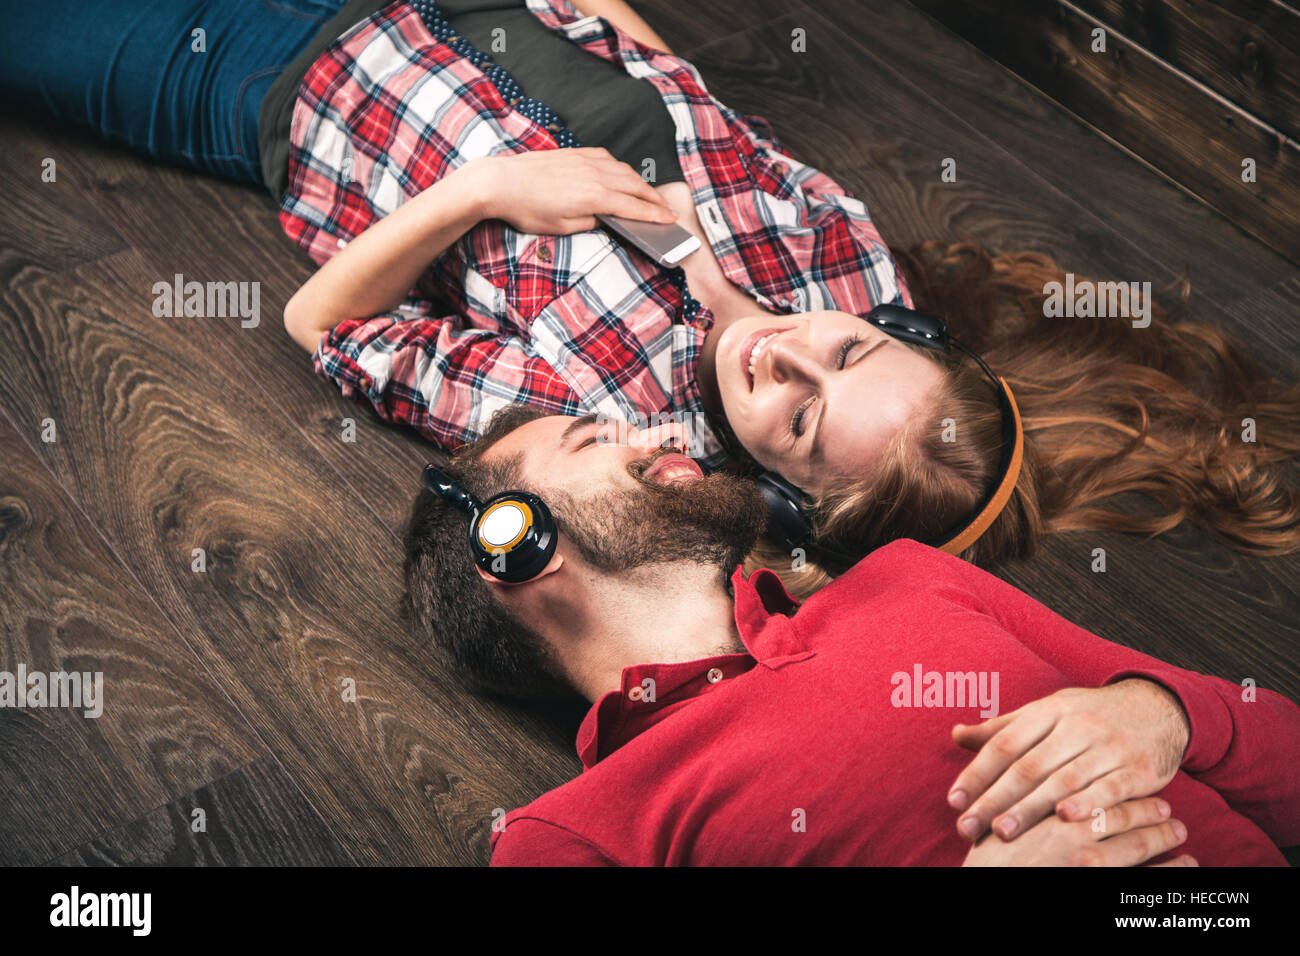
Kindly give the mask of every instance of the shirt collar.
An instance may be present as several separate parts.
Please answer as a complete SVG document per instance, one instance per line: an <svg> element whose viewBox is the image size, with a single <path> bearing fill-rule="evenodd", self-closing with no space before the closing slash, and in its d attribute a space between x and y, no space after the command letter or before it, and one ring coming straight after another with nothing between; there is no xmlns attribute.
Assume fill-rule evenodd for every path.
<svg viewBox="0 0 1300 956"><path fill-rule="evenodd" d="M747 580L739 567L730 578L734 596L735 621L746 652L667 664L636 664L623 669L619 689L607 692L590 708L577 734L577 751L585 771L665 717L722 684L760 665L773 670L814 655L806 648L793 619L798 602L788 594L776 573L766 569L756 570Z"/></svg>

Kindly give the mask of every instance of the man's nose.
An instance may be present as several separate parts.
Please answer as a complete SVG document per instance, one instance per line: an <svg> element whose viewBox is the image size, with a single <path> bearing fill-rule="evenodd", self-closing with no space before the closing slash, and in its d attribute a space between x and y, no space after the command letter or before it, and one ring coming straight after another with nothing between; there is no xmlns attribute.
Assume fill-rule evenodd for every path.
<svg viewBox="0 0 1300 956"><path fill-rule="evenodd" d="M685 452L689 451L689 432L682 423L673 421L659 424L642 429L631 429L629 436L629 444L643 454L648 451L654 451L660 448L671 446Z"/></svg>

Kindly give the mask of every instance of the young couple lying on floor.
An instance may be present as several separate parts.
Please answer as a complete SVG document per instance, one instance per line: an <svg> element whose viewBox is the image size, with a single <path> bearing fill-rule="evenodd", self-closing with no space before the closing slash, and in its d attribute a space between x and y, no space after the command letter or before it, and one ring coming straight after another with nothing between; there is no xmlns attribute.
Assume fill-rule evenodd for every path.
<svg viewBox="0 0 1300 956"><path fill-rule="evenodd" d="M876 551L798 607L772 572L738 569L768 522L767 506L752 480L688 466L679 425L615 433L596 416L556 416L518 405L496 414L483 437L425 476L405 535L407 610L439 659L475 689L523 697L578 696L592 704L577 736L582 775L508 815L492 836L492 865L1286 865L1278 847L1300 844L1300 708L1283 697L1181 669L1091 635L974 565L912 540L898 540Z"/></svg>
<svg viewBox="0 0 1300 956"><path fill-rule="evenodd" d="M663 647L669 658L742 642L761 663L739 677L727 653L708 689L677 664L657 673L653 707L604 703L583 737L586 760L687 726L677 716L748 703L733 685L808 678L800 688L758 688L746 735L727 733L730 758L714 771L683 756L716 749L704 732L674 750L661 774L675 821L708 811L727 825L673 840L628 825L623 836L657 841L648 855L770 848L776 859L814 848L834 860L826 828L846 823L863 792L895 799L841 842L900 860L928 845L935 859L956 863L963 854L923 778L943 790L959 769L956 753L926 736L948 720L938 709L887 707L847 662L821 646L858 613L873 641L844 641L837 654L901 646L876 664L892 673L997 671L1003 712L1071 684L1099 684L1114 675L1061 653L1060 638L1096 641L1052 618L1031 631L1024 622L1047 613L981 573L899 539L937 543L981 566L1029 554L1042 534L1094 528L1159 533L1187 520L1241 551L1280 555L1300 548L1300 494L1284 471L1300 453L1300 387L1273 379L1222 333L1081 279L1037 252L990 254L975 243L927 243L894 257L859 197L783 148L767 120L726 107L624 0L287 0L278 4L102 2L91 17L70 0L14 5L0 34L0 94L158 158L269 188L285 232L321 266L285 306L285 328L341 390L452 451L482 436L495 411L517 402L562 415L598 413L626 421L663 414L691 425L697 468L678 461L673 470L721 486L760 472L803 529L779 522L744 558L747 571L767 566L808 603L793 626L761 609L774 590L771 571L734 584L745 613L693 647ZM1167 782L1196 841L1236 840L1235 859L1277 856L1247 817L1278 842L1292 838L1267 816L1279 787L1264 768L1243 785L1239 747L1260 745L1251 724L1284 709L1273 697L1245 707L1180 676L1167 684L1191 718L1191 743L1173 780L1111 768L1126 795ZM421 607L443 634L476 634L461 594L524 600L560 608L575 571L624 601L574 609L582 633L604 613L646 614L659 635L658 604L674 613L704 585L673 581L670 600L636 590L651 571L599 578L600 560L570 528L564 568L518 588L488 585ZM622 682L571 649L534 659L518 641L487 651L484 660L565 677L593 699ZM684 226L701 246L670 268L604 229L599 213ZM724 810L737 783L722 772L757 757L790 835L767 831L767 819ZM916 333L862 321L891 305L938 315L993 371ZM557 840L565 825L518 819L497 849L507 857L544 832ZM598 845L621 862L638 858L592 820L569 850ZM1049 317L1049 287L1089 290L1068 319ZM935 613L954 638L932 648L907 625ZM967 780L978 824L1005 796ZM1106 502L1134 491L1152 505L1142 517L1111 510ZM813 733L781 712L795 701L836 733ZM855 769L850 787L831 786L826 749ZM663 658L656 646L627 645L622 665ZM631 788L640 776L587 773L581 779ZM1208 862L1231 856L1227 847L1190 842ZM1147 681L1114 685L1106 694L1153 694ZM711 808L684 796L707 778ZM793 748L786 770L765 759L778 746ZM1088 793L1089 805L1120 798L1110 791ZM981 657L964 661L958 635ZM1027 817L1051 809L1044 792ZM863 708L882 726L865 734ZM826 787L798 790L824 771Z"/></svg>

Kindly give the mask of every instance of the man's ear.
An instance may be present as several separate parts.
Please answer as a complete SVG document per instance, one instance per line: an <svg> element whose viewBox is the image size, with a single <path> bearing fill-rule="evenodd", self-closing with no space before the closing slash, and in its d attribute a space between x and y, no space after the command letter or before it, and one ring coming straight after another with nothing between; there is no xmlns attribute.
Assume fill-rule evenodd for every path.
<svg viewBox="0 0 1300 956"><path fill-rule="evenodd" d="M510 587L531 583L558 571L564 562L563 556L557 550L548 563L535 577L523 582L505 582L495 577L475 563L475 568L482 579L490 585L496 585Z"/></svg>

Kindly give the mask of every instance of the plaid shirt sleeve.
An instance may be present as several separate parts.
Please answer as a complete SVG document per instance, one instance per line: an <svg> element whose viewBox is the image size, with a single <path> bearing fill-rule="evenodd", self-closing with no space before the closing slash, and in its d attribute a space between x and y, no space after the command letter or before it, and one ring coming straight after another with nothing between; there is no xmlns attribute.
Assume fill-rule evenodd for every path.
<svg viewBox="0 0 1300 956"><path fill-rule="evenodd" d="M438 317L428 301L410 298L394 310L366 319L347 320L324 334L312 362L316 371L336 381L345 398L366 399L383 419L409 425L449 450L476 439L497 409L513 403L524 403L559 414L577 414L581 409L580 400L523 338L486 329L464 328L457 316Z"/></svg>

